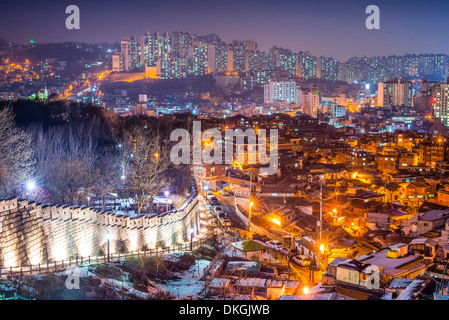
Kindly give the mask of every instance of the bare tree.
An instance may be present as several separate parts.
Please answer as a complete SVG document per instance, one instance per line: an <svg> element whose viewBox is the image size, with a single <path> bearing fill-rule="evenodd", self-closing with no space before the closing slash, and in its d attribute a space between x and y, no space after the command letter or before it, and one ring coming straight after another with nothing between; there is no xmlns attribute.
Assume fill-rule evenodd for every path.
<svg viewBox="0 0 449 320"><path fill-rule="evenodd" d="M34 151L32 147L32 135L25 132L15 126L14 114L11 107L8 106L0 110L0 191L4 196L17 195L20 191L21 186L26 183L26 180L30 179L34 172L34 166L35 162L34 155Z"/></svg>
<svg viewBox="0 0 449 320"><path fill-rule="evenodd" d="M125 142L125 151L128 162L128 171L126 174L126 186L136 201L138 214L140 214L143 208L151 203L154 196L160 193L168 184L169 180L168 175L164 174L171 164L169 153L166 148L160 146L159 136L142 127L135 126L130 132L126 133Z"/></svg>

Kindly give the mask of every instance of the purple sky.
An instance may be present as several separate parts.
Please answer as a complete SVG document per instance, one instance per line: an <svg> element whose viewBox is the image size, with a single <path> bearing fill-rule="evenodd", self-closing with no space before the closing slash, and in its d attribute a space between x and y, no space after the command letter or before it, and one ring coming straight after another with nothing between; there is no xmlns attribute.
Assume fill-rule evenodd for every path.
<svg viewBox="0 0 449 320"><path fill-rule="evenodd" d="M370 56L415 53L449 53L449 43L446 36L449 30L449 1L441 0L416 1L388 0L381 1L349 0L328 1L320 0L229 0L225 1L209 0L135 0L83 1L49 0L45 1L4 0L0 2L0 37L17 42L26 42L32 39L38 42L82 41L89 42L116 42L129 35L138 35L148 32L183 31L200 34L217 33L225 41L236 39L251 39L258 42L260 49L265 50L274 45L287 47L295 51L307 50L316 55L330 56L344 60L353 56ZM65 25L65 7L71 4L79 5L81 13L81 30L66 30ZM366 30L365 25L365 9L370 3L380 7L380 30Z"/></svg>

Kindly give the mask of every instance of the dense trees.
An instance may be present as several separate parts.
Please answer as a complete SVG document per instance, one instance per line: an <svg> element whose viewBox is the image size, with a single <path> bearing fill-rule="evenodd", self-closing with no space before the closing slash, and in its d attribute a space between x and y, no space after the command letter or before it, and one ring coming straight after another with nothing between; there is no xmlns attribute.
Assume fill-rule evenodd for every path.
<svg viewBox="0 0 449 320"><path fill-rule="evenodd" d="M148 208L152 198L167 189L180 194L189 188L190 179L185 177L191 174L187 168L174 166L170 161L167 140L170 129L161 128L157 119L124 119L111 112L97 106L84 106L63 100L53 100L47 103L40 103L28 101L17 101L10 105L0 104L0 197L13 196L22 196L22 185L31 179L36 182L37 188L32 197L41 202L49 202L72 205L86 205L88 197L99 199L105 209L105 200L118 195L135 199L139 213Z"/></svg>

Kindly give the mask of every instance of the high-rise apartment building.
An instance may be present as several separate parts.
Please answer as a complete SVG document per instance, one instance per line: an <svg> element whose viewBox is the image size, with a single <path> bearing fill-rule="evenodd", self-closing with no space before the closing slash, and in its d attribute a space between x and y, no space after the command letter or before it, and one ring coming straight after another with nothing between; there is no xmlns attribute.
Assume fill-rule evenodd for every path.
<svg viewBox="0 0 449 320"><path fill-rule="evenodd" d="M309 79L317 78L316 77L317 61L316 57L311 55L310 52L306 51L307 52L299 52L298 54L297 61L296 76L300 78Z"/></svg>
<svg viewBox="0 0 449 320"><path fill-rule="evenodd" d="M441 119L441 121L445 126L449 126L449 83L443 83L433 86L431 96L432 110L433 116Z"/></svg>
<svg viewBox="0 0 449 320"><path fill-rule="evenodd" d="M124 71L123 60L123 54L122 56L121 52L115 52L112 57L112 71L115 72L122 72Z"/></svg>
<svg viewBox="0 0 449 320"><path fill-rule="evenodd" d="M132 71L140 67L140 63L139 52L138 48L139 46L137 39L134 37L128 37L130 38L126 38L121 41L121 54L123 58L123 70L127 72Z"/></svg>
<svg viewBox="0 0 449 320"><path fill-rule="evenodd" d="M337 81L338 74L339 70L339 63L337 59L330 58L326 58L322 56L321 57L317 57L316 62L316 78L328 81Z"/></svg>
<svg viewBox="0 0 449 320"><path fill-rule="evenodd" d="M406 79L391 79L384 82L378 83L378 96L377 100L378 106L384 107L397 106L412 106L412 83Z"/></svg>
<svg viewBox="0 0 449 320"><path fill-rule="evenodd" d="M298 94L299 86L297 86L295 81L270 81L269 83L264 85L264 103L273 103L276 101L284 101L288 104L293 103L298 103Z"/></svg>
<svg viewBox="0 0 449 320"><path fill-rule="evenodd" d="M318 89L314 88L310 88L312 89L303 89L302 92L302 103L298 104L302 106L302 112L311 116L316 116L318 112L318 108L320 104L320 98Z"/></svg>

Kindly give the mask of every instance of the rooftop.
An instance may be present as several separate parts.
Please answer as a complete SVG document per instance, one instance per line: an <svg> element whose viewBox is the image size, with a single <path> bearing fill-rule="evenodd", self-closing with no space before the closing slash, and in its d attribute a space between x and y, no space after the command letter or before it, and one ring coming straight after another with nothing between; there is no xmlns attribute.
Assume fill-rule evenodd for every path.
<svg viewBox="0 0 449 320"><path fill-rule="evenodd" d="M449 210L429 210L420 216L420 220L424 220L431 221L437 220L445 218L449 218Z"/></svg>
<svg viewBox="0 0 449 320"><path fill-rule="evenodd" d="M388 251L391 249L387 248L374 253L373 253L358 257L357 260L382 267L387 270L390 269L395 269L415 261L418 259L415 255L408 255L403 257L395 258L396 259L387 257Z"/></svg>

